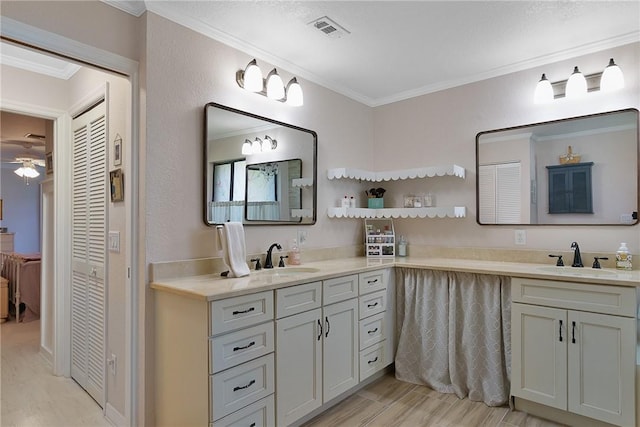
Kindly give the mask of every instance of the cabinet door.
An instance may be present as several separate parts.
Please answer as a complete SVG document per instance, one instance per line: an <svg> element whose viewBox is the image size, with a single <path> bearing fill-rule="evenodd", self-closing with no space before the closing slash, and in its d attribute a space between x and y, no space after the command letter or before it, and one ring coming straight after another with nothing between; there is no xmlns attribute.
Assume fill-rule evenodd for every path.
<svg viewBox="0 0 640 427"><path fill-rule="evenodd" d="M567 311L559 309L515 303L512 306L512 365L511 394L529 400L560 409L567 410L567 374L566 370L567 352L567 332L566 325Z"/></svg>
<svg viewBox="0 0 640 427"><path fill-rule="evenodd" d="M569 411L617 425L635 425L635 380L636 332L635 319L583 312L570 311L567 328L568 335Z"/></svg>
<svg viewBox="0 0 640 427"><path fill-rule="evenodd" d="M358 384L359 375L358 326L358 299L349 300L323 307L324 321L323 380L323 401L327 402L337 396Z"/></svg>
<svg viewBox="0 0 640 427"><path fill-rule="evenodd" d="M288 425L322 405L322 348L323 328L321 322L321 309L316 309L278 320L276 320L276 409L277 425Z"/></svg>

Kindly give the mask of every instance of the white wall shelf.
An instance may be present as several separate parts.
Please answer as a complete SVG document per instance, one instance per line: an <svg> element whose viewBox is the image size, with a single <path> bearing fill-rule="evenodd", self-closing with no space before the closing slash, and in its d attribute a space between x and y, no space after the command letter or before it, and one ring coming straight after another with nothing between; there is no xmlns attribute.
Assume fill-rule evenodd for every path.
<svg viewBox="0 0 640 427"><path fill-rule="evenodd" d="M436 207L414 208L384 208L380 209L354 208L331 207L327 209L329 218L443 218L447 217L452 218L462 218L466 216L466 207Z"/></svg>
<svg viewBox="0 0 640 427"><path fill-rule="evenodd" d="M291 212L291 216L295 218L311 218L313 217L313 213L312 209L292 209Z"/></svg>
<svg viewBox="0 0 640 427"><path fill-rule="evenodd" d="M312 187L313 185L313 178L294 178L296 179L292 179L292 183L291 186L294 187Z"/></svg>
<svg viewBox="0 0 640 427"><path fill-rule="evenodd" d="M465 179L465 168L454 164L452 165L407 169L376 172L350 168L336 168L328 169L328 179L339 179L346 178L377 182L395 180L401 180L441 176L446 176L446 175L459 177Z"/></svg>

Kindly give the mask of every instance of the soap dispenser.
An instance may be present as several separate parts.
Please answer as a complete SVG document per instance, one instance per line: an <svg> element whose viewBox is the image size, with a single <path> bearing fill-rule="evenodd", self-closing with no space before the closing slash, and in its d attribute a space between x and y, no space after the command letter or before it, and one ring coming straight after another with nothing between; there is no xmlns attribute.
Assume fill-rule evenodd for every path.
<svg viewBox="0 0 640 427"><path fill-rule="evenodd" d="M398 256L402 257L406 257L407 253L407 242L404 236L401 236L399 241L398 244Z"/></svg>
<svg viewBox="0 0 640 427"><path fill-rule="evenodd" d="M616 253L616 269L627 270L632 270L632 256L629 251L624 241L620 246Z"/></svg>

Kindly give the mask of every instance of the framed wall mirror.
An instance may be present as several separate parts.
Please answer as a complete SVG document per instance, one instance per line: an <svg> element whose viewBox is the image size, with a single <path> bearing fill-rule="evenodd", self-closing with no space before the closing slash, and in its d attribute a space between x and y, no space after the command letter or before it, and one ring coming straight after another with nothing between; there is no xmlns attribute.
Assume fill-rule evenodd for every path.
<svg viewBox="0 0 640 427"><path fill-rule="evenodd" d="M638 223L640 177L638 171L640 153L637 108L481 132L476 137L476 174L477 223L484 225L633 225Z"/></svg>
<svg viewBox="0 0 640 427"><path fill-rule="evenodd" d="M207 225L214 225L232 221L242 222L246 225L311 225L315 223L317 212L317 134L313 131L214 103L205 105L204 170L204 220Z"/></svg>

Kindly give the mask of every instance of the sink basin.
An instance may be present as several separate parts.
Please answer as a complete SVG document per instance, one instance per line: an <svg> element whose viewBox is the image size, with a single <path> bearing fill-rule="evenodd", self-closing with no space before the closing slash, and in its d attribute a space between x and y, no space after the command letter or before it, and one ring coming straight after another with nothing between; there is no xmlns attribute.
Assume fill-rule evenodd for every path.
<svg viewBox="0 0 640 427"><path fill-rule="evenodd" d="M545 267L539 267L538 270L551 273L560 275L573 276L580 276L603 277L614 277L618 274L615 272L601 269L597 269L585 267L581 268L573 267L567 267L547 266Z"/></svg>
<svg viewBox="0 0 640 427"><path fill-rule="evenodd" d="M272 269L264 269L256 272L252 272L252 275L271 277L288 277L301 275L306 274L319 272L321 270L317 268L307 267L287 267L281 268L277 267Z"/></svg>

